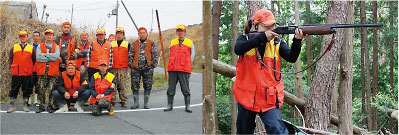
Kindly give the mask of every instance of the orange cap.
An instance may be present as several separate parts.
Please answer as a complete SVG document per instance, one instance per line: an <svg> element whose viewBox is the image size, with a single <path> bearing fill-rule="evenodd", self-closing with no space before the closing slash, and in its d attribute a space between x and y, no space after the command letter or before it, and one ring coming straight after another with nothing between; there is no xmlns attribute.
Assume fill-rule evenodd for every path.
<svg viewBox="0 0 399 135"><path fill-rule="evenodd" d="M99 65L106 65L107 67L108 63L108 62L104 60L100 60L99 63Z"/></svg>
<svg viewBox="0 0 399 135"><path fill-rule="evenodd" d="M69 61L68 60L66 64L67 68L68 66L72 66L76 67L76 62L74 60L70 60Z"/></svg>
<svg viewBox="0 0 399 135"><path fill-rule="evenodd" d="M124 32L124 28L122 27L118 27L117 29L116 27L116 32Z"/></svg>
<svg viewBox="0 0 399 135"><path fill-rule="evenodd" d="M112 34L110 34L108 38L114 37L115 39L116 37L116 35Z"/></svg>
<svg viewBox="0 0 399 135"><path fill-rule="evenodd" d="M96 32L98 33L96 34L105 34L105 29L103 28L98 28Z"/></svg>
<svg viewBox="0 0 399 135"><path fill-rule="evenodd" d="M138 30L139 33L141 30L145 30L146 33L147 31L148 30L144 27L140 27Z"/></svg>
<svg viewBox="0 0 399 135"><path fill-rule="evenodd" d="M186 27L183 25L178 25L176 29L177 30L181 30L186 31Z"/></svg>
<svg viewBox="0 0 399 135"><path fill-rule="evenodd" d="M62 26L69 25L71 28L71 23L67 21L67 22L62 23Z"/></svg>
<svg viewBox="0 0 399 135"><path fill-rule="evenodd" d="M25 30L20 30L22 31L19 31L18 35L21 36L27 36L28 34L29 33Z"/></svg>
<svg viewBox="0 0 399 135"><path fill-rule="evenodd" d="M256 11L253 16L254 24L257 24L262 23L266 25L267 26L271 25L275 23L279 23L275 20L275 18L273 14L270 10L262 9L257 11Z"/></svg>
<svg viewBox="0 0 399 135"><path fill-rule="evenodd" d="M48 29L44 32L45 34L49 33L54 34L54 31L52 29Z"/></svg>

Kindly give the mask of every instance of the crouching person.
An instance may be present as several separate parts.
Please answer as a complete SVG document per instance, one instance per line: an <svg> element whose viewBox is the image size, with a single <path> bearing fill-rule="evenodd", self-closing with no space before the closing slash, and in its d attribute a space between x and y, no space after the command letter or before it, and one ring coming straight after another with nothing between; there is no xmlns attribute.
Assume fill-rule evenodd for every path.
<svg viewBox="0 0 399 135"><path fill-rule="evenodd" d="M91 78L90 84L89 85L89 89L91 93L92 98L91 96L90 102L92 113L95 116L99 116L101 113L103 108L108 110L108 115L113 115L114 113L114 106L113 108L110 102L114 92L116 81L115 76L107 71L108 67L108 62L104 60L100 60L99 65L99 72L95 73Z"/></svg>
<svg viewBox="0 0 399 135"><path fill-rule="evenodd" d="M58 80L57 85L57 89L52 92L53 97L56 101L60 109L55 112L56 113L64 112L68 112L68 104L73 103L75 103L74 107L76 108L77 112L84 112L84 111L81 106L89 97L90 93L88 89L89 88L88 84L86 80L81 74L80 72L76 70L76 62L72 60L66 62L66 71L62 72Z"/></svg>

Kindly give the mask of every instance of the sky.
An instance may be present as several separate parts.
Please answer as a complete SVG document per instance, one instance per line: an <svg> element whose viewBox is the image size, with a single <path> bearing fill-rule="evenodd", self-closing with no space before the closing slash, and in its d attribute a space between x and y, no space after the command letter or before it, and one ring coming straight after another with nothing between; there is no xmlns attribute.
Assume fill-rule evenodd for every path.
<svg viewBox="0 0 399 135"><path fill-rule="evenodd" d="M32 0L36 3L39 20L41 19L43 10L43 4L48 5L44 13L49 13L48 23L60 24L66 21L71 21L72 5L73 3L73 17L72 24L73 26L82 30L95 31L99 26L105 28L107 35L115 33L116 23L116 16L112 15L108 17L112 10L116 8L117 0ZM146 27L150 32L151 25L152 23L153 32L158 32L158 27L155 11L158 8L161 30L165 30L173 28L180 24L187 25L198 24L202 23L202 1L198 0L193 1L173 0L123 0L123 1L138 27ZM136 29L128 15L120 0L119 1L119 6L118 27L125 27L125 33L127 38L131 38L138 37ZM17 1L31 2L31 0L12 0ZM153 16L152 17L152 9L153 10ZM43 20L45 21L45 16Z"/></svg>

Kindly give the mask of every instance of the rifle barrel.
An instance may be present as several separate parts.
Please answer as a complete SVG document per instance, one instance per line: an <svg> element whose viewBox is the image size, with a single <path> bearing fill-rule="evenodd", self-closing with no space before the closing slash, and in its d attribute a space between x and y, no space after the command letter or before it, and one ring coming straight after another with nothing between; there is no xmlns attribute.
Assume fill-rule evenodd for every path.
<svg viewBox="0 0 399 135"><path fill-rule="evenodd" d="M324 27L339 28L351 28L366 27L382 27L383 25L383 23L374 23L370 24L331 24L315 25L306 25L298 26L298 28L305 27Z"/></svg>

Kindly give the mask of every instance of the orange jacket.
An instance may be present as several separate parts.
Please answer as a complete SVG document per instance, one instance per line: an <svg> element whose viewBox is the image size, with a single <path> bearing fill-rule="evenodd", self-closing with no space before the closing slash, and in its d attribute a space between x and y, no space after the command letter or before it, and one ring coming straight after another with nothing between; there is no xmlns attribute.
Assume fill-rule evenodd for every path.
<svg viewBox="0 0 399 135"><path fill-rule="evenodd" d="M63 71L65 72L62 72L62 76L64 83L64 87L69 94L72 95L73 95L80 86L85 84L86 83L88 82L82 82L84 83L80 84L81 78L80 74L81 75L79 71L76 71L74 76L72 81L68 75L67 76L67 71Z"/></svg>
<svg viewBox="0 0 399 135"><path fill-rule="evenodd" d="M247 52L243 55L241 55L236 65L236 80L233 87L233 92L238 103L242 105L246 109L256 112L265 112L276 107L277 104L280 108L282 106L284 98L284 87L281 74L277 74L275 77L274 71L266 67L262 67L260 62L257 59L255 48ZM264 53L263 60L266 65L279 71L280 71L280 62L281 58L279 54L279 49L280 43L274 46L274 40L270 40L272 41L266 43L265 51Z"/></svg>
<svg viewBox="0 0 399 135"><path fill-rule="evenodd" d="M33 49L34 49L32 45L29 44L28 43L22 51L20 44L15 44L13 48L13 54L12 58L13 60L11 66L11 75L14 76L29 76L33 75L33 64L32 57Z"/></svg>
<svg viewBox="0 0 399 135"><path fill-rule="evenodd" d="M193 41L187 38L183 41L181 45L179 45L179 39L177 38L171 41L168 64L168 71L177 71L186 72L191 74L192 67L191 52L191 46L193 42Z"/></svg>
<svg viewBox="0 0 399 135"><path fill-rule="evenodd" d="M48 76L59 76L59 60L55 60L57 61L50 61L49 63ZM35 67L36 69L37 75L45 75L46 66L46 62L42 62L36 61ZM47 54L47 50L45 42L44 42L40 44L41 53L45 54L46 52ZM50 52L51 53L55 53L56 46L58 46L57 44L53 42L52 48Z"/></svg>
<svg viewBox="0 0 399 135"><path fill-rule="evenodd" d="M90 60L89 67L96 69L98 69L100 60L104 60L108 62L109 64L110 58L110 52L111 46L110 42L106 41L105 40L102 46L98 43L97 39L96 41L93 41L92 46L92 50L90 56Z"/></svg>
<svg viewBox="0 0 399 135"><path fill-rule="evenodd" d="M140 45L139 40L135 40L137 41L134 41L134 57L132 62L131 67L136 68L138 68L138 61L140 53ZM148 66L151 66L152 64L152 57L151 53L152 41L148 39L147 38L147 43L145 47L145 51L146 59Z"/></svg>
<svg viewBox="0 0 399 135"><path fill-rule="evenodd" d="M76 67L79 68L80 68L80 67L83 61L86 69L87 67L87 57L82 57L84 58L79 58L75 61L77 61ZM92 42L87 42L89 43L85 46L87 47L85 49L81 43L80 41L79 44L78 43L81 52L83 50L88 50L91 43Z"/></svg>
<svg viewBox="0 0 399 135"><path fill-rule="evenodd" d="M97 94L102 94L106 91L111 87L115 87L115 84L112 83L115 77L114 75L108 72L104 78L102 80L100 73L98 72L93 75L94 81L95 90ZM99 101L100 99L96 99L96 98L92 96L90 100L90 104L93 104ZM106 99L109 101L110 101L114 92L110 93L112 94L107 95L102 98L101 99L105 98Z"/></svg>
<svg viewBox="0 0 399 135"><path fill-rule="evenodd" d="M75 53L75 46L76 42L75 37L72 37L69 41L68 45L67 46L68 50L67 48L67 56L69 59L74 51ZM61 45L62 41L63 41L62 36L61 36L59 40L59 44L57 45Z"/></svg>
<svg viewBox="0 0 399 135"><path fill-rule="evenodd" d="M111 44L113 51L113 62L112 69L127 69L128 67L128 54L129 56L128 47L129 43L126 41L122 41L121 45L119 47L117 41L112 41Z"/></svg>

